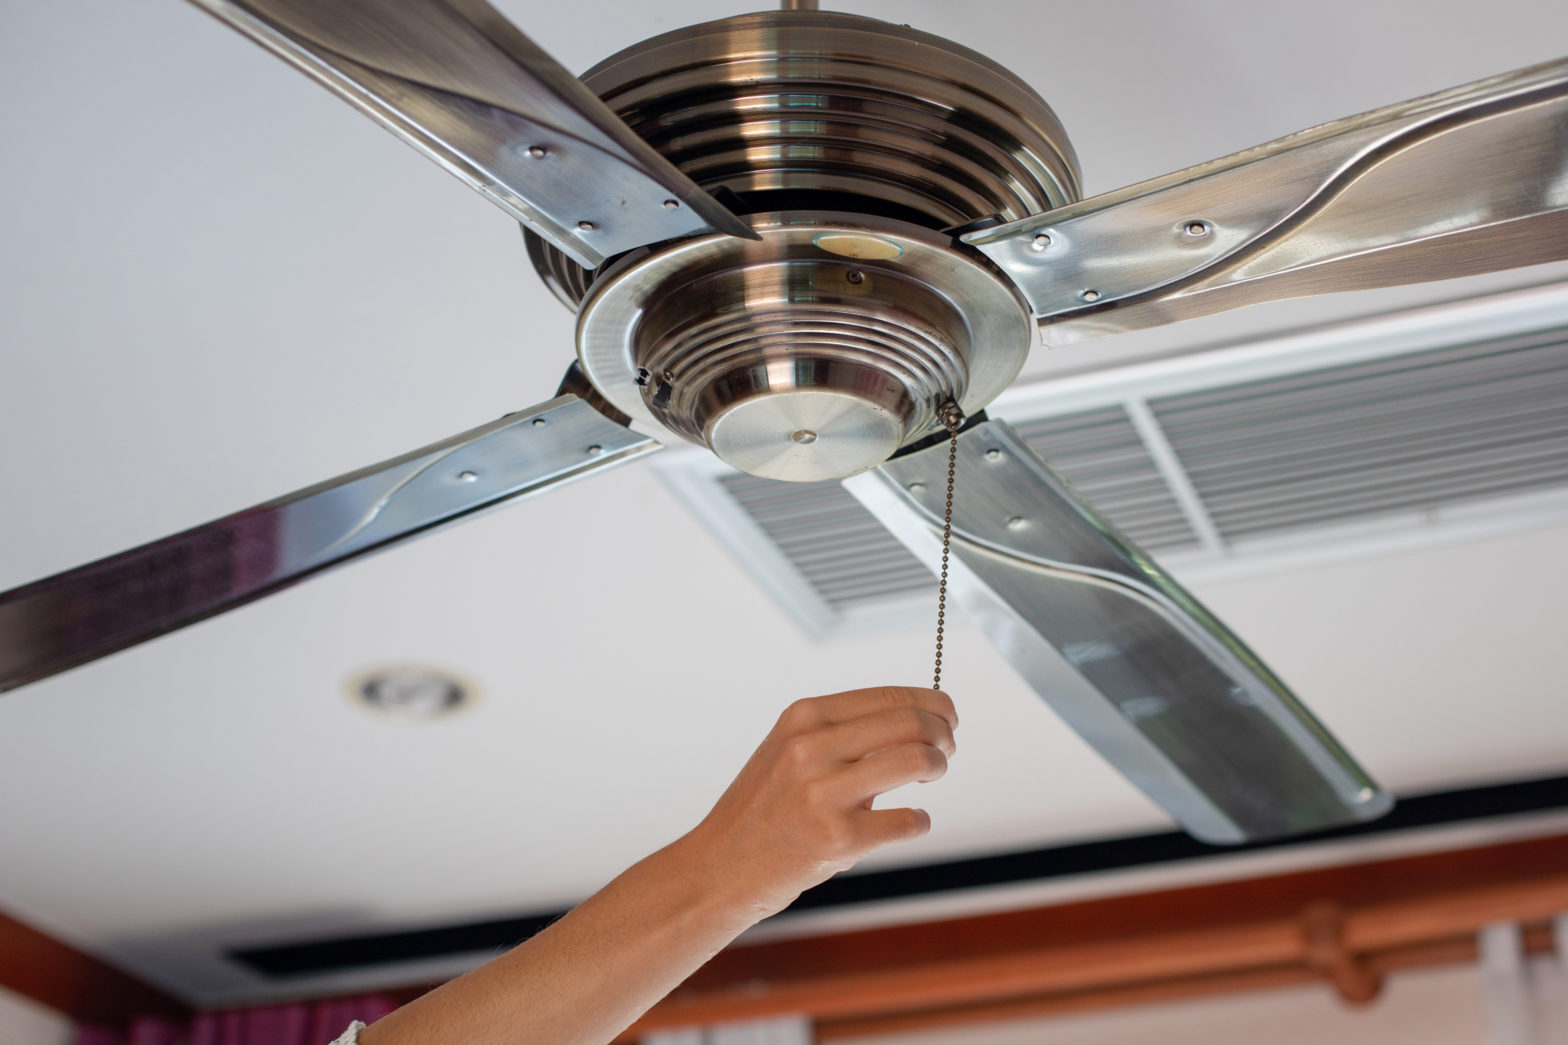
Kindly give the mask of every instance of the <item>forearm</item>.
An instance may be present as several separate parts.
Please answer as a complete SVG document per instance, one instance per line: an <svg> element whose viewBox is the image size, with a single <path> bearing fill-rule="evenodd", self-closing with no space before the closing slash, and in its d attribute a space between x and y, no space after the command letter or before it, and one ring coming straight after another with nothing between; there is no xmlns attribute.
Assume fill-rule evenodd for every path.
<svg viewBox="0 0 1568 1045"><path fill-rule="evenodd" d="M729 894L723 881L712 881L703 842L694 833L638 863L556 923L502 957L447 984L385 1018L361 1034L361 1045L496 1045L525 1042L541 1045L604 1045L768 911Z"/></svg>
<svg viewBox="0 0 1568 1045"><path fill-rule="evenodd" d="M706 818L690 834L634 866L559 921L513 951L399 1009L362 1033L360 1045L605 1045L750 925L788 905L801 891L825 880L876 848L924 835L930 819L919 809L874 809L875 797L910 782L935 780L945 772L958 719L947 696L933 690L885 686L793 703Z"/></svg>

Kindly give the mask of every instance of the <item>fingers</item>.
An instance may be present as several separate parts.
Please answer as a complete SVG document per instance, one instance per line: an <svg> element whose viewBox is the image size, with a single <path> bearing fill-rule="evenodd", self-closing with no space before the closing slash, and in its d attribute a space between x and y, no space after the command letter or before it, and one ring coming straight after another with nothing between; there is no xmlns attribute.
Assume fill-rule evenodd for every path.
<svg viewBox="0 0 1568 1045"><path fill-rule="evenodd" d="M958 726L958 717L951 698L941 691L928 688L887 686L861 689L797 701L788 708L780 720L780 725L793 732L807 730L847 721L878 712L912 707L933 714L945 720L951 729Z"/></svg>
<svg viewBox="0 0 1568 1045"><path fill-rule="evenodd" d="M919 743L909 743L887 749L859 760L841 770L834 778L834 786L843 801L850 804L863 804L886 792L910 783L935 781L945 775L948 765L947 756L937 748Z"/></svg>
<svg viewBox="0 0 1568 1045"><path fill-rule="evenodd" d="M872 850L927 834L931 819L922 809L872 809L875 797L911 782L936 780L945 774L958 718L951 699L940 691L914 687L877 687L798 701L788 708L707 817L689 836L698 848L717 854L713 861L730 867L723 880L755 910L778 911L803 890L850 866Z"/></svg>
<svg viewBox="0 0 1568 1045"><path fill-rule="evenodd" d="M832 762L848 763L902 744L917 743L936 748L951 757L956 751L952 727L946 719L921 708L907 706L870 713L851 720L826 727L806 740L819 748L821 757Z"/></svg>
<svg viewBox="0 0 1568 1045"><path fill-rule="evenodd" d="M781 734L775 738L781 768L792 779L816 781L819 794L831 807L847 811L868 809L875 796L909 783L934 781L946 773L948 757L956 752L951 722L951 699L939 691L902 687L886 687L849 692L794 704L781 720Z"/></svg>

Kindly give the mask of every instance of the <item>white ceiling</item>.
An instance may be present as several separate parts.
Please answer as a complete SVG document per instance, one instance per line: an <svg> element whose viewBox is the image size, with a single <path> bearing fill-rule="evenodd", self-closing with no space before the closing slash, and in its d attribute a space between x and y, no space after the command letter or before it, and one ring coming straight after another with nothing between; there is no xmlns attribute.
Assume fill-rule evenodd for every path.
<svg viewBox="0 0 1568 1045"><path fill-rule="evenodd" d="M713 543L646 465L635 465L375 558L191 629L0 699L0 906L204 1002L254 990L214 947L553 907L572 901L699 818L785 703L800 695L927 675L930 639L924 628L816 645ZM0 135L4 140L0 412L0 590L430 442L547 397L571 356L571 317L536 283L515 225L396 140L211 19L174 0L0 3ZM1568 6L1557 0L1261 3L878 3L849 9L912 24L984 50L1033 81L1072 133L1094 193L1354 112L1556 56L1568 34ZM1198 592L1283 674L1378 777L1397 790L1564 770L1568 721L1557 656L1568 599L1568 529L1540 531L1315 570L1204 584ZM1066 731L970 628L957 630L945 669L965 720L951 776L919 797L935 818L931 837L884 859L903 863L1163 826L1165 818ZM1451 285L1286 304L1060 351L1030 372L1086 367L1568 274L1562 265ZM736 10L718 0L501 7L573 69L650 34ZM484 697L472 713L420 727L378 722L349 704L344 680L367 667L404 660L448 666L478 681Z"/></svg>

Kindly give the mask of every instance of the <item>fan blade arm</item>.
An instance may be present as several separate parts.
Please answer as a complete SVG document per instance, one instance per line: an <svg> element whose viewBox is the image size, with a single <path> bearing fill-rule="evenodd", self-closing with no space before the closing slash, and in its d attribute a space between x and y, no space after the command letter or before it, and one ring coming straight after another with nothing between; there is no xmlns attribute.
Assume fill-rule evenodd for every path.
<svg viewBox="0 0 1568 1045"><path fill-rule="evenodd" d="M594 268L613 255L651 243L716 231L752 239L757 234L644 141L582 83L482 0L191 0L200 7L307 74L432 159L584 266Z"/></svg>
<svg viewBox="0 0 1568 1045"><path fill-rule="evenodd" d="M950 593L1030 686L1106 759L1195 836L1207 842L1235 845L1373 820L1393 804L1315 718L1236 636L1085 503L1002 421L985 421L960 433L949 574ZM934 572L941 563L941 513L948 448L946 442L897 457L844 483L848 490Z"/></svg>
<svg viewBox="0 0 1568 1045"><path fill-rule="evenodd" d="M1568 59L1561 59L1330 123L1215 161L963 237L1004 269L1030 301L1048 343L1059 345L1122 331L1152 327L1271 300L1459 277L1568 258Z"/></svg>
<svg viewBox="0 0 1568 1045"><path fill-rule="evenodd" d="M397 458L328 481L186 531L0 594L0 693L33 682L253 601L325 570L491 509L636 459L662 448L658 442L614 422L574 395L566 395Z"/></svg>

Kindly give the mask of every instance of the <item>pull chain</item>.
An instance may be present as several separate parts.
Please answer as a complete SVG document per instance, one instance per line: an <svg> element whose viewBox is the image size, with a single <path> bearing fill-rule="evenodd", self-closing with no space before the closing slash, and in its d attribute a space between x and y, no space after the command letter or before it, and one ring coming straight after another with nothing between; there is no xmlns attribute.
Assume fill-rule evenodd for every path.
<svg viewBox="0 0 1568 1045"><path fill-rule="evenodd" d="M942 542L942 554L939 587L933 689L941 690L941 680L944 631L954 485L959 430L964 420L963 413L955 401L949 400L938 409L939 417L950 433L949 456Z"/></svg>

